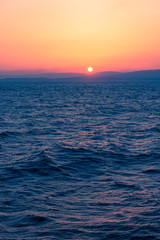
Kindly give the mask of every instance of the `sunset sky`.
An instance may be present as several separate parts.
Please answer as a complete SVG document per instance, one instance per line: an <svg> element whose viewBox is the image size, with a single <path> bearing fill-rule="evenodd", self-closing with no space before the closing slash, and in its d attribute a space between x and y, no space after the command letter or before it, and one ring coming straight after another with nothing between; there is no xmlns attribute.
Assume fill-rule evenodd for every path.
<svg viewBox="0 0 160 240"><path fill-rule="evenodd" d="M90 65L97 71L127 71L145 69L156 69L160 68L160 0L64 0L0 0L0 71L23 70L47 71L60 72L85 72Z"/></svg>

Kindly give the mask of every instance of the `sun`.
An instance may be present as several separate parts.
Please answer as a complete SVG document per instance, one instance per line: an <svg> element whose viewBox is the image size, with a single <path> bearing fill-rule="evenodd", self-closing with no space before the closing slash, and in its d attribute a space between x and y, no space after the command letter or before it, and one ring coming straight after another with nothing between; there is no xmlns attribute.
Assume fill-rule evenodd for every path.
<svg viewBox="0 0 160 240"><path fill-rule="evenodd" d="M93 72L93 68L92 67L88 67L88 72L91 72L89 73Z"/></svg>

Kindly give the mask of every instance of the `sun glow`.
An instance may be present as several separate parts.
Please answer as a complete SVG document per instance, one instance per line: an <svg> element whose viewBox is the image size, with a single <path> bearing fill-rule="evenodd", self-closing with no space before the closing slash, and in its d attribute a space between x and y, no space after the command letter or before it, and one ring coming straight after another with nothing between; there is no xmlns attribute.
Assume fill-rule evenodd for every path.
<svg viewBox="0 0 160 240"><path fill-rule="evenodd" d="M93 68L92 67L88 67L88 72L93 72Z"/></svg>

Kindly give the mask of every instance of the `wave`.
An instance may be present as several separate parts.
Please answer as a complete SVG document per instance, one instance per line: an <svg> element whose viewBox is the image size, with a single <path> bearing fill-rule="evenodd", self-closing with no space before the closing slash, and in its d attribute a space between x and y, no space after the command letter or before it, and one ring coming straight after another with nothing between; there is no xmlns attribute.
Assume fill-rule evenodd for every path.
<svg viewBox="0 0 160 240"><path fill-rule="evenodd" d="M50 219L45 216L40 215L40 213L36 214L37 213L33 213L28 211L28 213L19 214L21 213L19 213L12 217L10 221L10 226L16 228L22 227L37 226L41 226L47 223L48 223L49 220Z"/></svg>
<svg viewBox="0 0 160 240"><path fill-rule="evenodd" d="M21 167L22 170L26 172L30 172L32 173L41 175L46 176L54 174L54 175L58 176L59 174L62 175L69 175L62 170L60 166L57 165L53 158L52 158L48 155L46 151L45 152L44 150L39 153L32 155L31 156Z"/></svg>
<svg viewBox="0 0 160 240"><path fill-rule="evenodd" d="M143 173L150 174L160 174L160 170L156 169L148 169L144 171L143 172Z"/></svg>
<svg viewBox="0 0 160 240"><path fill-rule="evenodd" d="M20 136L22 133L21 132L13 131L3 131L5 132L0 132L0 139L2 139L2 140L6 138L11 138Z"/></svg>
<svg viewBox="0 0 160 240"><path fill-rule="evenodd" d="M21 161L15 163L12 167L8 167L6 166L4 170L7 174L8 175L3 174L5 175L1 176L1 180L5 181L13 178L19 178L27 176L28 173L41 176L52 176L56 177L69 176L61 167L57 165L51 157L47 155L46 151L41 151L41 152L34 154L33 153L30 157L21 159Z"/></svg>
<svg viewBox="0 0 160 240"><path fill-rule="evenodd" d="M113 189L120 189L120 188L133 191L133 190L137 190L136 191L138 190L139 191L142 189L140 187L134 184L130 184L122 182L114 182L114 184L112 184Z"/></svg>

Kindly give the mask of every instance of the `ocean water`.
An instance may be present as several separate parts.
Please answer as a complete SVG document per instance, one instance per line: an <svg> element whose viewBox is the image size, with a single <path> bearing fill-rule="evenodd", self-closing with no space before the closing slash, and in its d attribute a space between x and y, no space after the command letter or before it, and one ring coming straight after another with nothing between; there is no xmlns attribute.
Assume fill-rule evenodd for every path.
<svg viewBox="0 0 160 240"><path fill-rule="evenodd" d="M147 240L160 239L160 82L145 81L95 83L68 83L34 82L8 82L0 81L0 88L0 228L0 239L14 239L18 240L33 239L69 239L80 240L84 239L99 240L104 239L115 240Z"/></svg>

